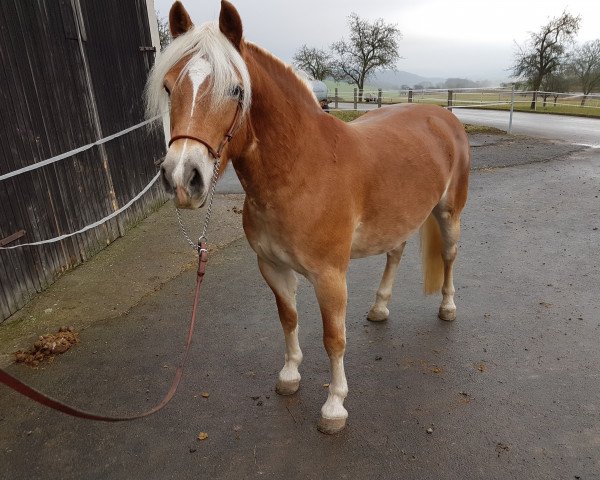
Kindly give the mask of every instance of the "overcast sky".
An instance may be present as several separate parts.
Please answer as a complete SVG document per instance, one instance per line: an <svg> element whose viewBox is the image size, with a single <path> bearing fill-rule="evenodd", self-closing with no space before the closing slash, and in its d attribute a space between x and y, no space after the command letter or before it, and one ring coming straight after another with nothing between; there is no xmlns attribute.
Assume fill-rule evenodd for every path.
<svg viewBox="0 0 600 480"><path fill-rule="evenodd" d="M498 81L507 78L515 49L515 42L524 43L530 31L536 31L551 18L558 16L566 9L570 14L582 16L581 28L577 39L581 42L600 38L600 0L546 0L542 1L516 0L489 1L483 0L352 0L341 1L309 0L289 2L280 0L232 0L242 17L245 37L290 63L294 53L303 44L324 48L347 34L346 18L352 12L369 19L383 18L388 22L397 24L403 35L400 45L400 54L403 58L397 64L398 69L429 77L465 77L473 79ZM182 0L194 22L198 24L218 18L220 2L216 0ZM167 17L172 0L154 0L156 8L162 17Z"/></svg>

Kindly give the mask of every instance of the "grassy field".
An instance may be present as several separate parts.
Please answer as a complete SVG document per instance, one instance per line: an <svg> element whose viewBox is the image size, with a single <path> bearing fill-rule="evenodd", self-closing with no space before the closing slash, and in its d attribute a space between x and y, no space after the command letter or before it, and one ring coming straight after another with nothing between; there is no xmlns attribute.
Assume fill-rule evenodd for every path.
<svg viewBox="0 0 600 480"><path fill-rule="evenodd" d="M503 134L507 132L493 127L478 125L468 124L464 124L465 131L468 133L475 133L498 134ZM368 112L364 111L341 111L331 111L330 114L346 122L350 122Z"/></svg>
<svg viewBox="0 0 600 480"><path fill-rule="evenodd" d="M346 122L351 122L362 115L367 112L365 111L341 110L334 111L329 112L334 116Z"/></svg>
<svg viewBox="0 0 600 480"><path fill-rule="evenodd" d="M584 107L580 107L581 97L576 95L568 94L561 94L556 98L550 94L544 104L542 95L538 96L537 106L536 110L530 110L531 93L523 94L516 91L514 107L515 111L556 114L600 118L600 96L596 95L588 98ZM478 108L501 110L510 110L511 92L507 90L475 90L473 91L454 91L453 96L453 105L462 107L471 106ZM436 91L413 91L413 103L435 104L442 106L448 106L448 92L443 90ZM338 85L338 101L353 102L353 96L354 86L342 83L327 82L331 99L335 96L335 85ZM408 91L392 90L382 91L382 104L408 103ZM365 87L364 94L370 94L377 95L377 89L372 87Z"/></svg>

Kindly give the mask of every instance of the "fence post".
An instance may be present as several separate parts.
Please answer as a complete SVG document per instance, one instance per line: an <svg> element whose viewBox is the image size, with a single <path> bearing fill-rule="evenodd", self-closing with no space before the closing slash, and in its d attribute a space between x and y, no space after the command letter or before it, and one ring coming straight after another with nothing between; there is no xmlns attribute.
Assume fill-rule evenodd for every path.
<svg viewBox="0 0 600 480"><path fill-rule="evenodd" d="M357 89L355 86L354 91L354 110L355 110L359 109L357 107Z"/></svg>
<svg viewBox="0 0 600 480"><path fill-rule="evenodd" d="M411 89L409 90L408 91L408 103L412 103L413 101L413 90Z"/></svg>
<svg viewBox="0 0 600 480"><path fill-rule="evenodd" d="M515 87L514 83L512 84L511 97L510 111L509 120L508 133L511 134L512 130L512 125L514 106L514 99Z"/></svg>
<svg viewBox="0 0 600 480"><path fill-rule="evenodd" d="M378 98L377 102L378 104L378 108L381 108L382 104L382 88L378 89Z"/></svg>
<svg viewBox="0 0 600 480"><path fill-rule="evenodd" d="M338 109L338 89L339 88L335 87L335 98L334 102L335 109Z"/></svg>
<svg viewBox="0 0 600 480"><path fill-rule="evenodd" d="M448 97L447 102L448 110L451 111L452 111L453 99L453 92L452 90L448 90Z"/></svg>

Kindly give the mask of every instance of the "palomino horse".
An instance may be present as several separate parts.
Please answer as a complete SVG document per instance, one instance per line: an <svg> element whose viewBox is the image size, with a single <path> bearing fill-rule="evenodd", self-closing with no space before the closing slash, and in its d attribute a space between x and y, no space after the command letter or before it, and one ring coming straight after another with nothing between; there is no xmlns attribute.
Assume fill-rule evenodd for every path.
<svg viewBox="0 0 600 480"><path fill-rule="evenodd" d="M147 84L148 115L161 112L170 96L171 143L161 168L163 181L180 208L199 208L207 200L215 161L220 163L221 173L230 158L246 194L242 221L249 243L257 254L260 271L273 292L286 341L285 363L278 376L277 393L291 395L299 389L302 354L298 340L296 300L297 271L313 284L322 316L324 344L332 366L327 400L322 408L318 429L329 434L342 430L348 415L343 403L348 391L343 362L346 342L345 321L347 298L346 273L350 259L387 253L387 264L368 318L373 321L385 321L395 275L406 240L421 228L425 293L442 291L443 297L439 312L440 319L450 321L456 319L452 273L460 227L460 215L466 201L471 150L463 127L453 114L437 106L406 105L385 107L368 113L348 125L323 111L305 82L287 65L259 47L243 39L241 17L231 4L222 0L219 21L196 27L180 2L175 2L168 17L174 41L158 58Z"/></svg>

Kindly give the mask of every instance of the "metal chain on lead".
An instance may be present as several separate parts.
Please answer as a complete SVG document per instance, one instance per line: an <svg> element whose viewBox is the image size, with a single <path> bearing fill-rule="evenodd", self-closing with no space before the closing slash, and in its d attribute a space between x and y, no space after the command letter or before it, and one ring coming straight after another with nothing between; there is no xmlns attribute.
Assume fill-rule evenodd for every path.
<svg viewBox="0 0 600 480"><path fill-rule="evenodd" d="M186 240L189 244L194 250L197 250L197 245L191 240L183 223L181 216L180 210L176 207L176 213L179 225L182 232Z"/></svg>
<svg viewBox="0 0 600 480"><path fill-rule="evenodd" d="M207 242L206 235L211 216L212 210L213 201L216 187L218 175L220 167L220 158L217 158L214 165L213 176L212 175L211 186L205 218L203 227L202 232L199 238L199 244L202 239Z"/></svg>
<svg viewBox="0 0 600 480"><path fill-rule="evenodd" d="M212 207L220 165L220 158L215 161L211 182L206 213L202 232L197 242L192 241L183 222L180 211L176 206L176 214L180 228L186 240L193 249L198 253L199 246L202 240L207 241L206 235L212 212Z"/></svg>

